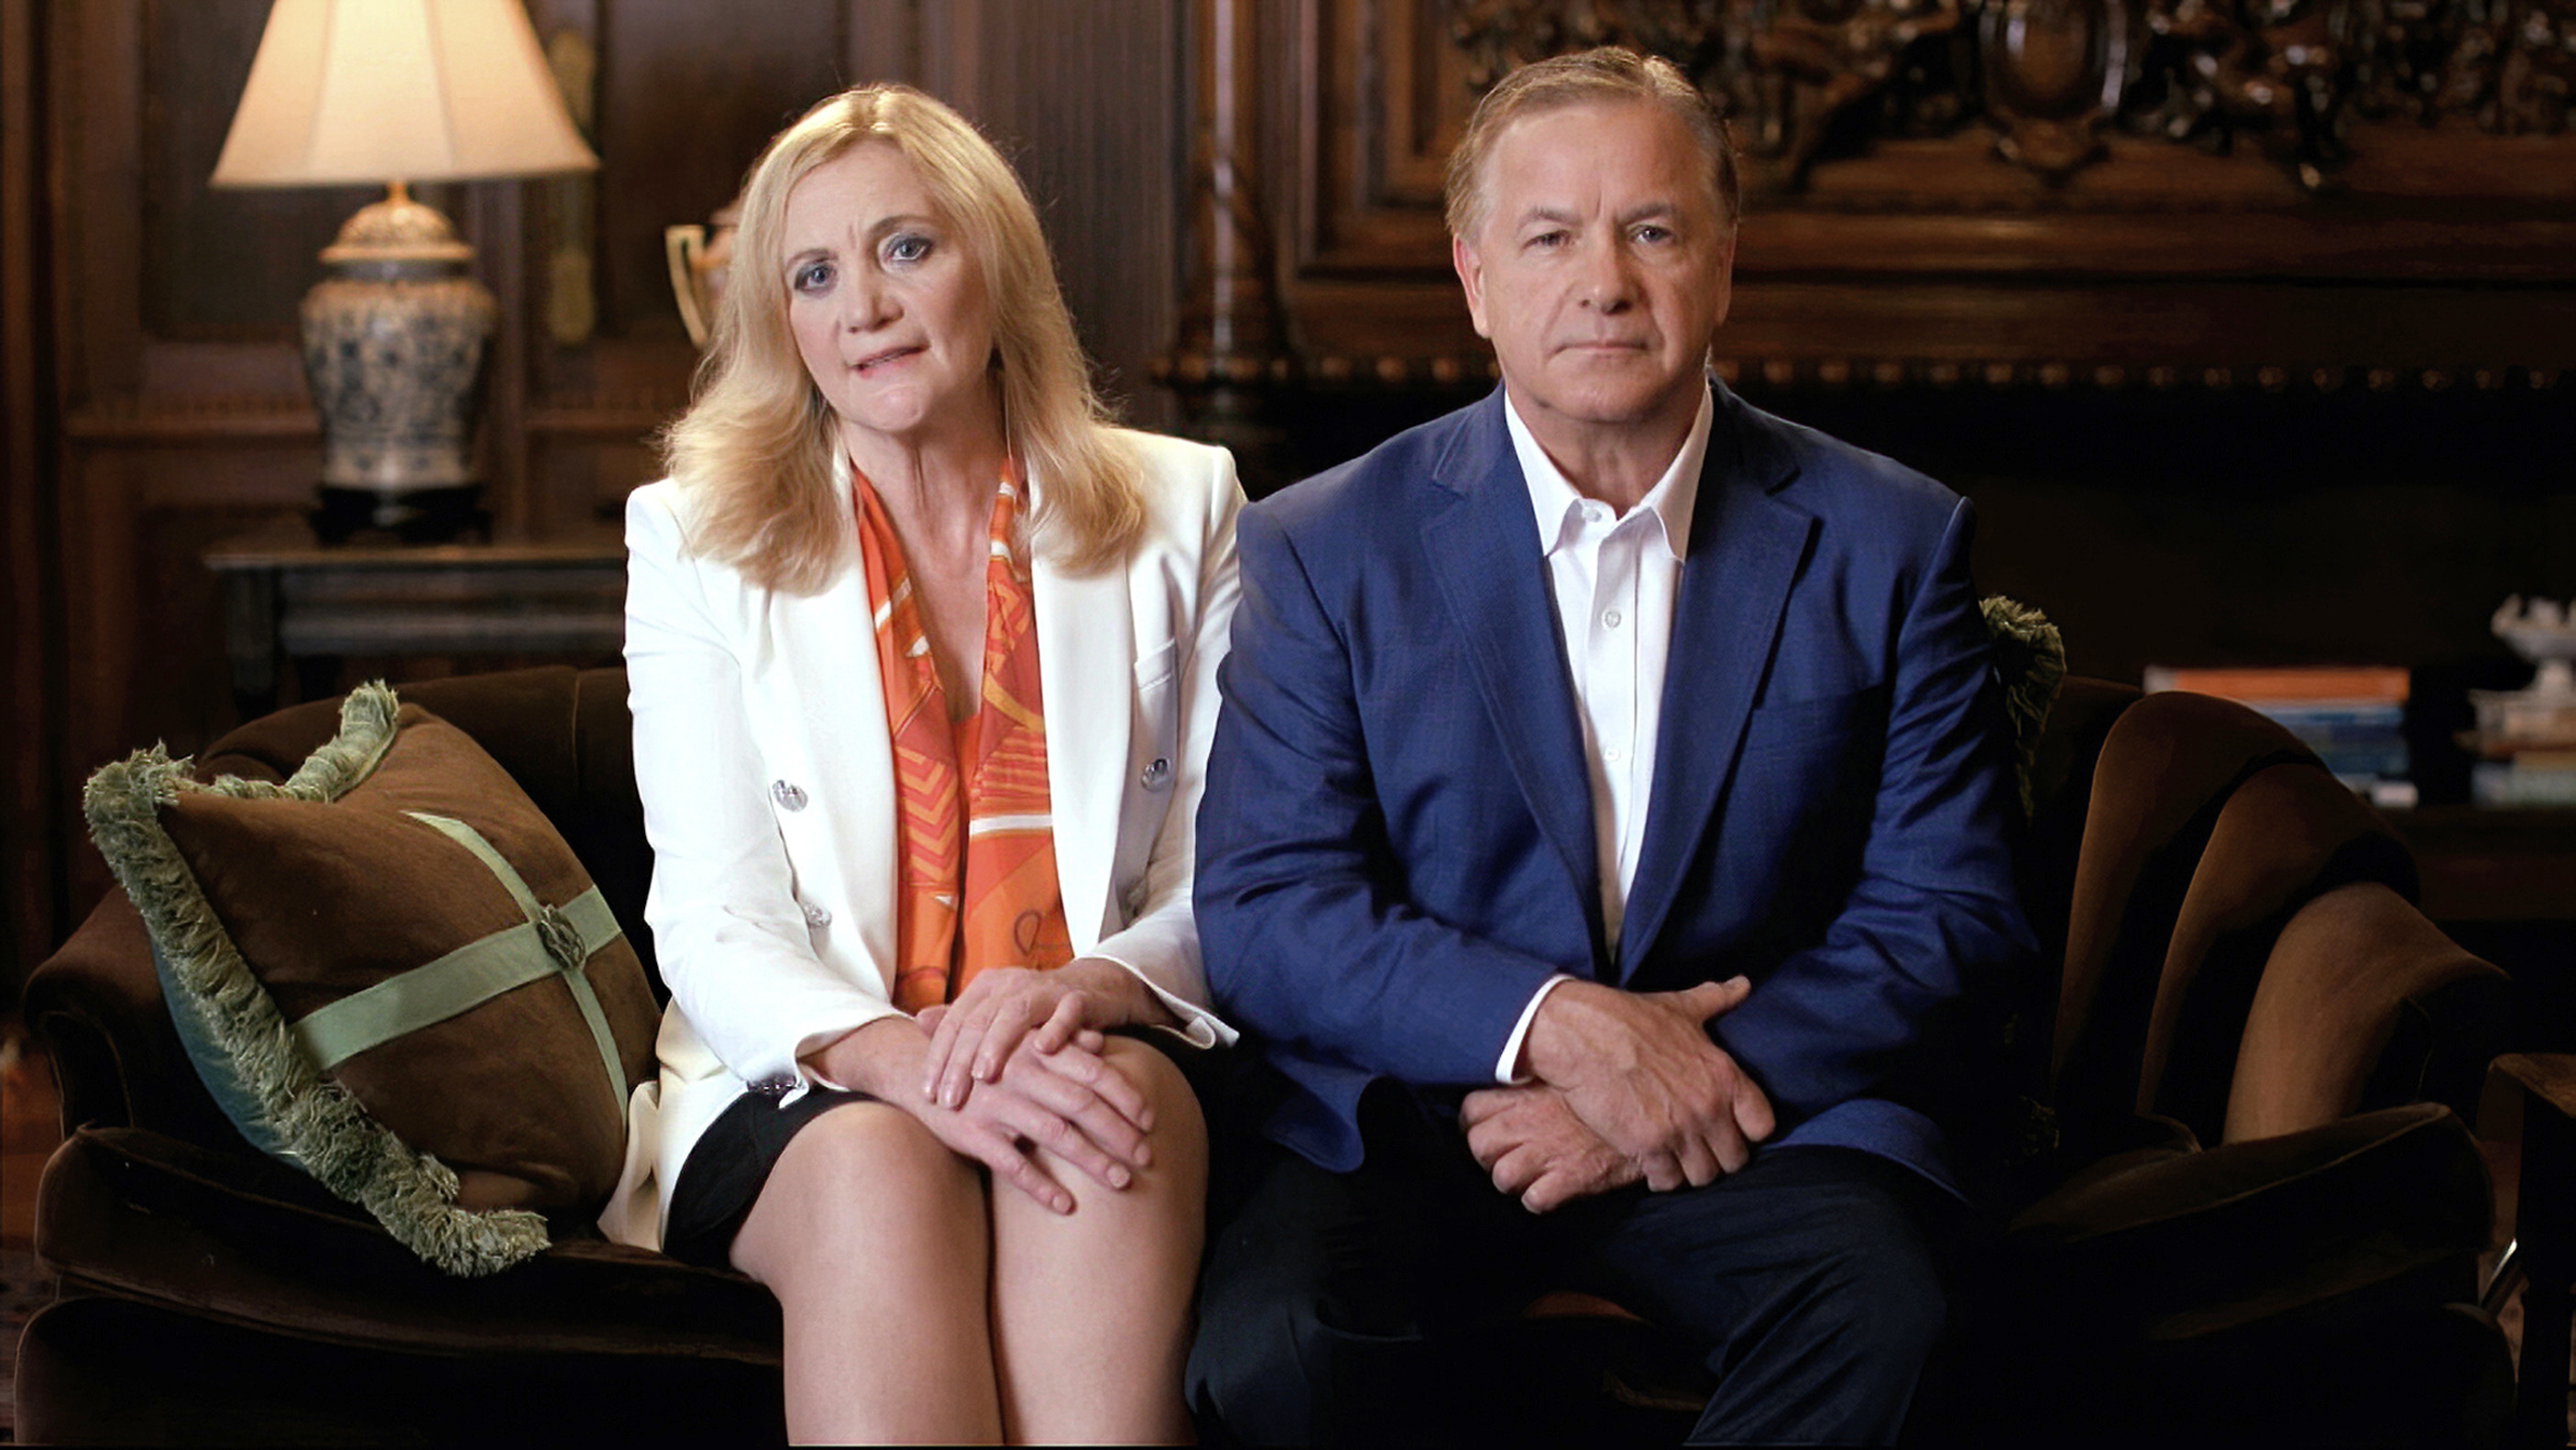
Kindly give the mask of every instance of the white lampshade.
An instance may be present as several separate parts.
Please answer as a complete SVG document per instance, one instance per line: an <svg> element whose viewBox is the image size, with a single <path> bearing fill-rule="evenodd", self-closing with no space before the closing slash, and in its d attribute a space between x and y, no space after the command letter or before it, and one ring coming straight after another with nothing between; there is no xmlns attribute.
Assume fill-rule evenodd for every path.
<svg viewBox="0 0 2576 1450"><path fill-rule="evenodd" d="M598 159L575 130L520 0L276 0L212 180L215 186L286 186L500 177L595 169Z"/></svg>

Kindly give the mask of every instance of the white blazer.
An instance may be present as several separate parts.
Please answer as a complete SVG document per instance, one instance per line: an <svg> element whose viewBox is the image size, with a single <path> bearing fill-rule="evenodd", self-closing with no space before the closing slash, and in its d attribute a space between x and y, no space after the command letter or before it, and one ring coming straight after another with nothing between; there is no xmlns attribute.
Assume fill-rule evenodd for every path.
<svg viewBox="0 0 2576 1450"><path fill-rule="evenodd" d="M645 914L671 998L658 1038L659 1078L634 1089L625 1175L599 1223L613 1241L657 1248L679 1166L711 1120L753 1083L791 1103L813 1086L799 1055L872 1020L892 1014L898 855L892 757L865 581L856 550L824 589L806 596L761 587L692 548L694 496L667 479L638 489L628 500L626 646L636 769L655 866ZM1077 953L1114 960L1141 978L1203 1044L1233 1040L1234 1031L1210 1013L1191 904L1195 820L1219 701L1216 679L1238 593L1233 521L1243 499L1229 454L1218 448L1131 432L1144 466L1148 521L1124 567L1073 577L1038 559L1032 569L1056 858L1068 930Z"/></svg>

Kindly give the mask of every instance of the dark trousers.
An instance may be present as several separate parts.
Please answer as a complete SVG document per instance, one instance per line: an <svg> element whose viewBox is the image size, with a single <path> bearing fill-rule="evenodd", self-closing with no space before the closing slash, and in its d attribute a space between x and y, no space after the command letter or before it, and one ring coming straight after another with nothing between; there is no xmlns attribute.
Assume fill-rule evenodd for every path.
<svg viewBox="0 0 2576 1450"><path fill-rule="evenodd" d="M1456 1436L1458 1396L1475 1396L1475 1367L1457 1353L1549 1289L1597 1293L1700 1346L1718 1385L1691 1434L1692 1443L1893 1442L1947 1313L1943 1277L1957 1205L1907 1169L1859 1151L1827 1147L1766 1149L1743 1171L1702 1188L1659 1194L1632 1187L1534 1216L1492 1187L1448 1112L1382 1082L1362 1106L1367 1160L1355 1173L1337 1175L1263 1142L1220 1181L1186 1386L1193 1409L1213 1435L1255 1444L1345 1444Z"/></svg>

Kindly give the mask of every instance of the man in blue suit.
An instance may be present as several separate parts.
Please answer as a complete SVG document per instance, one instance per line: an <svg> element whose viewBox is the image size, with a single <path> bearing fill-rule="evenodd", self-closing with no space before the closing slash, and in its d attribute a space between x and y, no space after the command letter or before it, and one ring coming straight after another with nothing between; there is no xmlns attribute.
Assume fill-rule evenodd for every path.
<svg viewBox="0 0 2576 1450"><path fill-rule="evenodd" d="M1938 1117L1971 1080L1974 1008L2030 950L2004 845L2007 791L1980 619L1966 566L1973 517L1963 500L1908 469L1747 407L1706 373L1712 335L1725 317L1738 202L1731 146L1709 103L1669 65L1606 49L1522 69L1482 101L1449 168L1455 269L1505 379L1497 393L1245 511L1239 529L1243 590L1200 824L1196 903L1213 994L1285 1080L1267 1138L1211 1245L1189 1393L1214 1427L1251 1440L1325 1442L1421 1431L1443 1344L1551 1287L1595 1291L1703 1343L1720 1385L1696 1429L1700 1440L1891 1440L1946 1312L1940 1260L1958 1183Z"/></svg>

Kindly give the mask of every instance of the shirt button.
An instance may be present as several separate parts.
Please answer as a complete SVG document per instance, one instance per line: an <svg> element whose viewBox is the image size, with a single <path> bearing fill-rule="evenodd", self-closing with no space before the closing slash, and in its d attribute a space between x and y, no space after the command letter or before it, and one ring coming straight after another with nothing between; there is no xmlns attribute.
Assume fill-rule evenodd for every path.
<svg viewBox="0 0 2576 1450"><path fill-rule="evenodd" d="M791 812L800 811L806 807L808 799L807 793L794 783L782 779L772 782L771 795L780 807Z"/></svg>
<svg viewBox="0 0 2576 1450"><path fill-rule="evenodd" d="M1620 611L1614 609L1604 612L1603 622L1606 627L1614 629L1619 627L1622 622L1622 615Z"/></svg>
<svg viewBox="0 0 2576 1450"><path fill-rule="evenodd" d="M828 926L834 918L829 910L817 904L808 903L803 906L803 916L809 927L818 929Z"/></svg>
<svg viewBox="0 0 2576 1450"><path fill-rule="evenodd" d="M1614 746L1606 749L1604 753L1604 761L1610 764L1621 764L1626 759L1627 753L1624 748Z"/></svg>

